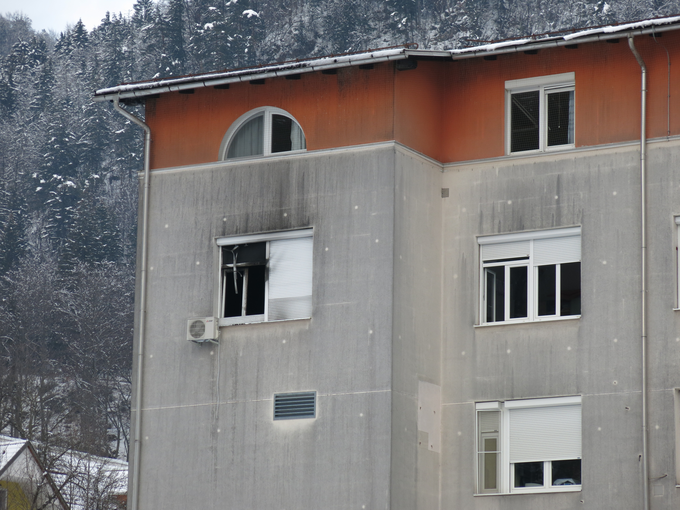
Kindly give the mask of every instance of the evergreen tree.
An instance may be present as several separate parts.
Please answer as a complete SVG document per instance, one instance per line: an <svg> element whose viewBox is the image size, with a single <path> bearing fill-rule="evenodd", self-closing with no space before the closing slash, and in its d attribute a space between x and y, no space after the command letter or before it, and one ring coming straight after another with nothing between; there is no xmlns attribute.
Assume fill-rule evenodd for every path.
<svg viewBox="0 0 680 510"><path fill-rule="evenodd" d="M170 0L167 13L163 22L162 29L165 46L165 50L161 58L161 67L160 72L168 76L176 76L185 74L185 62L186 58L185 43L185 0Z"/></svg>
<svg viewBox="0 0 680 510"><path fill-rule="evenodd" d="M117 262L120 257L122 250L119 232L108 210L97 195L97 189L101 180L100 175L92 175L86 182L80 199L76 205L61 255L61 266L65 268L72 268L79 262L87 264L94 264L102 262Z"/></svg>
<svg viewBox="0 0 680 510"><path fill-rule="evenodd" d="M27 205L23 194L14 190L3 190L0 194L0 274L5 274L12 269L18 266L25 255L27 251L27 229L28 225L27 214Z"/></svg>

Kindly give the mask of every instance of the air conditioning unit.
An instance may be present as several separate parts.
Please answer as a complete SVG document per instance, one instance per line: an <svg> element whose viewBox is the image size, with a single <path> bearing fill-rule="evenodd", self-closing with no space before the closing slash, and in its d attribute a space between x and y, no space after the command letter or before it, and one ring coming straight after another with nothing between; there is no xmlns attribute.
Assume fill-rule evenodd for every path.
<svg viewBox="0 0 680 510"><path fill-rule="evenodd" d="M199 343L211 342L215 343L219 336L218 319L214 317L205 317L201 318L192 318L187 320L187 340Z"/></svg>

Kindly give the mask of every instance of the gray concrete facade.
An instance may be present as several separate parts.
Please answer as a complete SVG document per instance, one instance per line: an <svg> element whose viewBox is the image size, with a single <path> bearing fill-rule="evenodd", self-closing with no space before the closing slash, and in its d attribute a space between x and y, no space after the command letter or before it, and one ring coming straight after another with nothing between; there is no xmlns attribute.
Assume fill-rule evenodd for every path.
<svg viewBox="0 0 680 510"><path fill-rule="evenodd" d="M391 443L393 294L395 211L395 148L391 144L352 151L339 151L156 171L151 176L148 326L144 362L140 507L267 508L304 508L310 505L327 508L389 508ZM311 319L222 327L218 344L199 345L185 340L187 318L215 315L215 288L220 281L215 238L236 234L268 232L312 227L314 231L313 310ZM316 390L317 419L274 421L272 415L274 393Z"/></svg>
<svg viewBox="0 0 680 510"><path fill-rule="evenodd" d="M442 410L444 415L442 473L442 508L490 509L589 508L642 509L641 310L641 243L639 145L623 146L446 167L442 185L451 189L451 197L443 204L443 281L454 285L443 291ZM568 494L475 495L475 402L573 395L582 395L582 490ZM676 170L680 153L677 140L650 144L648 179L649 341L649 419L651 508L672 508L678 505L674 460L675 445L673 388L680 386L678 332L676 260L674 215L680 214L680 177ZM478 236L580 225L582 245L582 314L580 318L538 323L479 326L480 277Z"/></svg>
<svg viewBox="0 0 680 510"><path fill-rule="evenodd" d="M149 246L149 302L144 361L139 508L275 508L448 509L641 508L641 473L640 206L639 147L633 144L443 166L393 142L351 148L152 171ZM680 216L680 141L665 141L649 144L649 396L651 508L676 507L674 388L680 387L675 214ZM563 493L476 495L475 403L577 395L582 397L582 489ZM221 327L219 344L198 345L185 340L187 318L215 315L219 277L217 237L313 227L313 310L311 319ZM480 325L480 271L479 236L581 226L582 313L579 318L518 324ZM310 420L274 421L271 414L275 392L317 391L317 418Z"/></svg>

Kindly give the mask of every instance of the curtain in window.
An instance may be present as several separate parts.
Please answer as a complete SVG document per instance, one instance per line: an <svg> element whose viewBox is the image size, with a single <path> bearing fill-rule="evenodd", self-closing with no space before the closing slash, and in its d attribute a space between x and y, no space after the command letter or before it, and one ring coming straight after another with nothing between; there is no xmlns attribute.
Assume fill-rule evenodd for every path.
<svg viewBox="0 0 680 510"><path fill-rule="evenodd" d="M313 237L305 237L298 239L275 240L270 242L269 269L269 291L268 302L269 306L268 315L269 320L280 320L306 318L311 317L312 307L312 275Z"/></svg>
<svg viewBox="0 0 680 510"><path fill-rule="evenodd" d="M291 128L291 150L299 150L306 149L306 141L303 133L299 125L295 122L293 122Z"/></svg>
<svg viewBox="0 0 680 510"><path fill-rule="evenodd" d="M259 155L263 155L263 142L264 136L263 132L264 120L264 115L258 115L245 123L233 137L228 150L227 159Z"/></svg>

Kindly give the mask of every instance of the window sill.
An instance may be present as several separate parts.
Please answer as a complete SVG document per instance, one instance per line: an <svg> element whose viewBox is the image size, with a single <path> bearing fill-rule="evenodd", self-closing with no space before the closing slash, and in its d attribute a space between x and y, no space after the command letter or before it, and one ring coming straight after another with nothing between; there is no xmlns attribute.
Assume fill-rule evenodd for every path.
<svg viewBox="0 0 680 510"><path fill-rule="evenodd" d="M512 492L496 493L484 493L474 494L475 497L502 496L507 496L531 494L533 495L540 494L572 493L582 491L582 485L572 485L558 488L554 487L548 488L521 490L516 490ZM679 488L680 486L675 486Z"/></svg>
<svg viewBox="0 0 680 510"><path fill-rule="evenodd" d="M505 155L510 156L534 155L539 154L547 154L564 151L568 151L572 150L576 148L575 144L564 144L562 145L556 145L547 147L543 149L536 149L521 151L509 152Z"/></svg>
<svg viewBox="0 0 680 510"><path fill-rule="evenodd" d="M246 162L254 160L291 155L297 155L308 152L306 149L299 149L297 150L283 151L265 154L260 154L228 158L221 159L220 162Z"/></svg>
<svg viewBox="0 0 680 510"><path fill-rule="evenodd" d="M548 318L537 320L514 321L494 322L492 323L476 324L472 327L477 328L481 328L502 326L515 325L538 324L544 323L548 323L564 321L579 320L581 319L581 314L576 316L558 317L552 318Z"/></svg>
<svg viewBox="0 0 680 510"><path fill-rule="evenodd" d="M219 328L226 327L236 326L251 325L261 324L280 323L284 322L305 321L310 321L312 317L298 318L285 319L275 320L259 320L255 319L249 321L247 317L243 320L238 322L231 320L227 323L223 317L219 319Z"/></svg>

